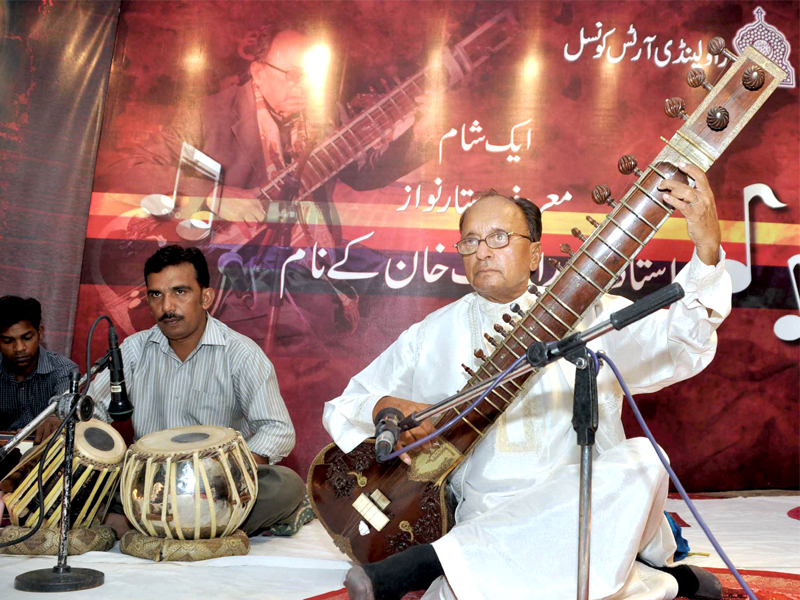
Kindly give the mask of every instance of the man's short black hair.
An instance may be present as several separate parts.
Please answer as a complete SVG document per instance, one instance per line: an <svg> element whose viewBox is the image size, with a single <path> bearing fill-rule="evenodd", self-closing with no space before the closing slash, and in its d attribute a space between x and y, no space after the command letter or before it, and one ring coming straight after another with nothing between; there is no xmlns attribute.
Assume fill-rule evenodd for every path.
<svg viewBox="0 0 800 600"><path fill-rule="evenodd" d="M155 252L145 263L144 271L145 283L150 274L154 273L158 273L170 266L175 266L186 263L192 264L195 270L197 280L201 288L208 288L210 284L210 278L209 271L206 259L203 253L197 248L183 248L177 245L168 245Z"/></svg>
<svg viewBox="0 0 800 600"><path fill-rule="evenodd" d="M17 296L7 295L0 298L0 332L5 331L17 323L25 321L29 322L32 327L38 330L41 324L41 317L42 313L39 301L33 298L22 298Z"/></svg>
<svg viewBox="0 0 800 600"><path fill-rule="evenodd" d="M507 200L513 203L521 209L526 220L530 236L533 242L537 242L541 240L542 232L542 221L541 212L538 206L528 199L519 197L511 197L505 196L499 193L491 188L488 192L476 193L473 197L473 204L485 198L492 197L499 197ZM467 211L463 212L459 221L459 230L462 231L464 219Z"/></svg>

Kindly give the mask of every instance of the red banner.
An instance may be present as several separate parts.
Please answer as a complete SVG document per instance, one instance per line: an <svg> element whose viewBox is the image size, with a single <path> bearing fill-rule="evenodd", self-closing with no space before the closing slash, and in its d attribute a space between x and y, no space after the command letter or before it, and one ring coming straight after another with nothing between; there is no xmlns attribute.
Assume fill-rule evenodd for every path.
<svg viewBox="0 0 800 600"><path fill-rule="evenodd" d="M709 171L735 289L733 314L720 329L718 357L705 373L641 401L657 436L692 490L798 486L798 304L796 267L799 257L797 57L799 6L780 2L497 3L149 2L122 5L92 197L78 311L79 332L105 311L126 334L152 326L143 287L143 261L166 242L198 246L208 257L218 298L212 314L267 348L298 433L298 446L287 462L302 472L328 438L321 426L322 403L338 395L349 380L414 322L470 290L453 245L458 239L458 219L476 192L489 189L533 199L543 211L545 256L535 278L545 285L557 274L547 259L565 260L560 244L581 245L569 232L574 226L591 232L585 214L602 221L607 211L592 202L592 188L605 183L620 198L636 179L617 171L618 158L630 153L647 166L683 122L665 117L664 98L681 96L690 116L708 92L685 84L687 70L702 67L710 87L724 76L732 58L709 53L709 40L719 34L735 57L749 44L768 56L790 75ZM675 214L631 264L613 292L635 298L670 282L693 253L683 218ZM301 31L302 38L281 38L289 49L305 43L305 79L263 63L263 49L276 31ZM292 174L301 173L295 204L287 201ZM82 356L85 334L78 333L72 355Z"/></svg>

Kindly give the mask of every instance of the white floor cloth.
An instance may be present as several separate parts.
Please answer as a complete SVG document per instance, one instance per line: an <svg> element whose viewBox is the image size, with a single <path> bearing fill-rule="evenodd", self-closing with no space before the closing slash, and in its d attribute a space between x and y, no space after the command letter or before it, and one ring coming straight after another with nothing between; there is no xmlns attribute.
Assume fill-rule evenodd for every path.
<svg viewBox="0 0 800 600"><path fill-rule="evenodd" d="M105 573L105 585L93 590L60 594L58 598L137 600L148 598L156 600L224 599L301 600L341 588L345 573L350 565L344 555L337 550L317 520L304 527L294 538L253 538L250 555L190 563L154 563L120 554L118 547L106 553L92 553L68 559L71 566L97 569ZM800 505L800 495L786 496L695 500L697 507L723 548L739 569L773 571L800 574L800 521L790 518L786 513ZM35 558L0 556L0 597L4 600L50 598L54 596L15 591L13 587L15 575L35 569L51 568L56 562L54 557ZM693 552L709 552L711 557L691 556L685 562L706 567L724 567L689 510L682 500L669 499L666 510L676 513L691 526L682 530Z"/></svg>
<svg viewBox="0 0 800 600"><path fill-rule="evenodd" d="M800 506L800 495L785 496L694 500L696 507L720 545L738 570L761 570L800 574L800 521L789 517L787 512ZM709 552L709 557L695 555L687 558L684 562L704 567L727 568L682 499L667 499L666 511L676 513L691 527L684 527L682 533L689 543L691 552Z"/></svg>

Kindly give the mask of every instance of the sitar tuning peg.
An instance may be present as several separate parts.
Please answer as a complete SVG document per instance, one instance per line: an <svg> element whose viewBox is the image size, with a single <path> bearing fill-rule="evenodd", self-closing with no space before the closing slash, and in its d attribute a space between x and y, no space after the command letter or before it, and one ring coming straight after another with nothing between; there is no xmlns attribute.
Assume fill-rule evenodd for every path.
<svg viewBox="0 0 800 600"><path fill-rule="evenodd" d="M518 303L512 303L510 306L510 310L519 316L523 317L524 313ZM530 286L533 287L535 286ZM530 287L529 290L530 292Z"/></svg>
<svg viewBox="0 0 800 600"><path fill-rule="evenodd" d="M474 351L474 356L478 359L482 360L485 359L485 354L483 350L482 349L478 349Z"/></svg>
<svg viewBox="0 0 800 600"><path fill-rule="evenodd" d="M574 254L571 250L569 244L563 243L560 246L560 248L561 252L566 254L573 258Z"/></svg>
<svg viewBox="0 0 800 600"><path fill-rule="evenodd" d="M489 334L485 333L484 334L485 339L492 345L492 346L497 347L498 345L497 341L491 336Z"/></svg>
<svg viewBox="0 0 800 600"><path fill-rule="evenodd" d="M722 54L734 63L739 58L726 48L726 44L723 38L716 36L709 41L707 47L708 53L715 56Z"/></svg>
<svg viewBox="0 0 800 600"><path fill-rule="evenodd" d="M549 258L548 261L551 266L552 267L558 271L562 271L562 265L556 260L552 258Z"/></svg>
<svg viewBox="0 0 800 600"><path fill-rule="evenodd" d="M742 83L745 88L750 91L755 91L759 89L763 86L765 79L765 71L760 66L752 65L746 68L742 76Z"/></svg>
<svg viewBox="0 0 800 600"><path fill-rule="evenodd" d="M593 188L592 193L592 198L595 203L599 205L607 204L611 207L615 207L615 202L613 198L611 198L611 192L610 188L606 185L598 185Z"/></svg>
<svg viewBox="0 0 800 600"><path fill-rule="evenodd" d="M707 115L706 122L707 126L714 131L721 131L725 129L729 123L730 117L728 110L723 107L719 106L710 109Z"/></svg>
<svg viewBox="0 0 800 600"><path fill-rule="evenodd" d="M640 177L644 174L638 167L638 162L636 158L632 155L626 155L621 157L618 163L618 168L621 173L625 175L629 175L633 173Z"/></svg>
<svg viewBox="0 0 800 600"><path fill-rule="evenodd" d="M587 214L586 219L593 227L597 228L601 225L589 215L588 216Z"/></svg>
<svg viewBox="0 0 800 600"><path fill-rule="evenodd" d="M687 84L692 88L703 87L708 91L712 91L713 87L707 80L705 71L701 68L693 68L687 73L686 80Z"/></svg>
<svg viewBox="0 0 800 600"><path fill-rule="evenodd" d="M469 367L466 365L462 363L462 368L472 377L476 376L475 375L475 372Z"/></svg>
<svg viewBox="0 0 800 600"><path fill-rule="evenodd" d="M582 232L576 227L577 228L572 228L571 233L573 236L579 239L583 242L587 241L586 240L586 236L582 234Z"/></svg>
<svg viewBox="0 0 800 600"><path fill-rule="evenodd" d="M506 332L504 327L503 326L499 324L495 324L494 326L494 330L502 335L505 335Z"/></svg>
<svg viewBox="0 0 800 600"><path fill-rule="evenodd" d="M686 121L689 117L685 111L685 102L680 97L674 97L666 100L664 110L667 115L672 118L681 118Z"/></svg>
<svg viewBox="0 0 800 600"><path fill-rule="evenodd" d="M514 324L514 321L510 314L504 313L502 316L502 320L506 323L512 325Z"/></svg>
<svg viewBox="0 0 800 600"><path fill-rule="evenodd" d="M537 285L531 284L528 288L528 292L538 297L541 295L536 286ZM512 309L513 311L513 306Z"/></svg>

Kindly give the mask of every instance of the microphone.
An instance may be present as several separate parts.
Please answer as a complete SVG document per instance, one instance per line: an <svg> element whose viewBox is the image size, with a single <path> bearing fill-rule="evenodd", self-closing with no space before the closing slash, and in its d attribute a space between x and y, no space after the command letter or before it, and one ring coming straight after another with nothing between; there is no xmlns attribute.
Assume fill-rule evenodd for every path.
<svg viewBox="0 0 800 600"><path fill-rule="evenodd" d="M109 368L110 372L111 402L107 411L114 421L123 421L129 419L133 411L133 407L128 399L125 381L122 356L118 342L118 338L115 329L113 325L109 325L108 337L110 364Z"/></svg>
<svg viewBox="0 0 800 600"><path fill-rule="evenodd" d="M381 410L375 417L374 422L376 425L376 438L375 442L376 458L378 462L383 462L386 456L392 452L398 440L400 433L399 423L404 418L404 414L398 409L392 407L388 407Z"/></svg>

